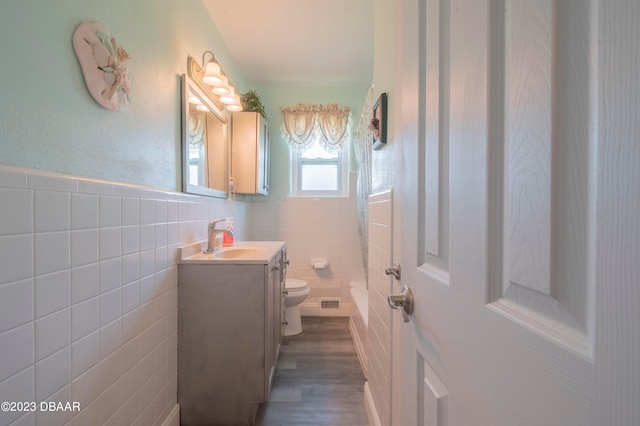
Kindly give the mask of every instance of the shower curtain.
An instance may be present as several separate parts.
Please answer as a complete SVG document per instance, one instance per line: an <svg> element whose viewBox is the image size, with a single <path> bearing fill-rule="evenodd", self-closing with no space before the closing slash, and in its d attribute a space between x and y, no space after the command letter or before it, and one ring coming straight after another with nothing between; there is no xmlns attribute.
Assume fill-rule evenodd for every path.
<svg viewBox="0 0 640 426"><path fill-rule="evenodd" d="M373 105L375 101L373 96L374 88L372 83L365 99L357 129L353 140L354 144L354 149L357 165L357 204L362 260L368 287L368 198L371 192L372 181L371 176L372 140L373 136L369 126L372 117Z"/></svg>

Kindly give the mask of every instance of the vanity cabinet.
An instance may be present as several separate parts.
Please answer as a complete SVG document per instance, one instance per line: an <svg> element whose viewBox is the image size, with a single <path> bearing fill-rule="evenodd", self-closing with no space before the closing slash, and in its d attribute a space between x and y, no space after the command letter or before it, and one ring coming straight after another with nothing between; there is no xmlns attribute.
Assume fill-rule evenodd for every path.
<svg viewBox="0 0 640 426"><path fill-rule="evenodd" d="M234 179L235 192L241 194L254 194L269 195L269 167L270 139L266 120L257 112L243 112L233 112L231 127L231 143L232 147L231 172Z"/></svg>
<svg viewBox="0 0 640 426"><path fill-rule="evenodd" d="M284 287L286 276L286 247L284 243L280 248L261 263L230 263L178 264L178 397L181 410L181 425L253 425L260 403L268 399L274 377L283 335Z"/></svg>

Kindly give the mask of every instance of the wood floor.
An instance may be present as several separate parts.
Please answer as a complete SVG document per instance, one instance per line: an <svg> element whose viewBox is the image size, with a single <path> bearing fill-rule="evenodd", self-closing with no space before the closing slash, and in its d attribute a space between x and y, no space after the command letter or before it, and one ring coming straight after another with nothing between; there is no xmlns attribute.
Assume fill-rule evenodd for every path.
<svg viewBox="0 0 640 426"><path fill-rule="evenodd" d="M314 425L335 426L369 426L364 404L363 387L365 380L349 330L349 318L319 317L302 317L303 333L296 336L285 337L282 346L277 371L272 388L270 399L260 407L256 424L262 426L310 426Z"/></svg>

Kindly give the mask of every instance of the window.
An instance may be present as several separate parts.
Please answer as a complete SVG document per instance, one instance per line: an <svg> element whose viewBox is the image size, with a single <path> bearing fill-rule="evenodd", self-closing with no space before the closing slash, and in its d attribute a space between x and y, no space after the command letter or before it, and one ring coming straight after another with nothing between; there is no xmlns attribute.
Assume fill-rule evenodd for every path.
<svg viewBox="0 0 640 426"><path fill-rule="evenodd" d="M323 105L317 104L298 104L294 107L285 106L281 108L283 115L283 135L291 147L291 160L292 164L291 195L296 196L348 196L347 156L350 137L350 108L332 104Z"/></svg>
<svg viewBox="0 0 640 426"><path fill-rule="evenodd" d="M345 143L341 150L331 153L327 151L317 141L308 148L302 151L292 148L291 156L292 160L292 196L347 196L348 179L346 155L348 144Z"/></svg>

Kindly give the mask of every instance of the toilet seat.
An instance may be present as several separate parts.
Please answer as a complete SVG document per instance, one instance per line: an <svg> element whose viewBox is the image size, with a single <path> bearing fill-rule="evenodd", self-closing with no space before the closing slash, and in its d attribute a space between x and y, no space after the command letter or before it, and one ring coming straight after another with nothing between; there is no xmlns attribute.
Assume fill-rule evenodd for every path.
<svg viewBox="0 0 640 426"><path fill-rule="evenodd" d="M303 291L307 289L308 288L308 284L306 281L298 279L291 279L287 278L285 281L285 289L290 292Z"/></svg>

